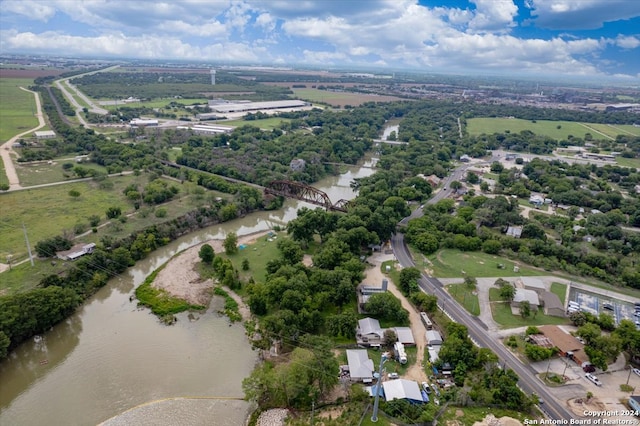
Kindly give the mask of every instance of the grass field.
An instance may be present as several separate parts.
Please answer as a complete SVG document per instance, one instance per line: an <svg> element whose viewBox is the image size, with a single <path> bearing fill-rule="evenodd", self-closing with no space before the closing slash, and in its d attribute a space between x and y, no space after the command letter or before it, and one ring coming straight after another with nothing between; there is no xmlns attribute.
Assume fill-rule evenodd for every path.
<svg viewBox="0 0 640 426"><path fill-rule="evenodd" d="M549 275L548 272L536 270L512 261L506 258L501 257L480 252L462 252L458 250L448 249L443 249L433 255L428 256L433 272L433 276L445 278L453 278L465 276L478 277L506 277L529 276L536 276ZM513 266L519 266L519 272L514 272ZM501 263L505 266L502 270L496 266Z"/></svg>
<svg viewBox="0 0 640 426"><path fill-rule="evenodd" d="M248 125L265 129L271 130L278 127L282 122L289 122L291 119L276 117L272 117L270 118L254 120L241 120L219 121L218 124L228 126L233 126L238 127Z"/></svg>
<svg viewBox="0 0 640 426"><path fill-rule="evenodd" d="M511 328L534 325L534 326L550 324L558 325L571 323L569 319L545 315L540 309L535 317L533 315L528 318L523 318L519 315L513 315L510 304L503 302L498 302L495 300L500 300L498 288L490 288L489 291L490 295L492 315L494 320L499 324L505 328Z"/></svg>
<svg viewBox="0 0 640 426"><path fill-rule="evenodd" d="M467 121L467 130L470 135L474 135L500 133L507 131L514 133L518 133L524 130L529 130L536 134L548 136L557 140L566 139L571 135L577 137L584 138L586 133L590 133L594 139L605 139L614 138L618 134L627 134L636 132L640 132L640 128L635 128L632 126L619 126L620 130L610 126L592 123L586 123L582 124L577 122L538 120L534 123L533 121L513 118L472 118ZM594 129L605 134L606 136L599 135Z"/></svg>
<svg viewBox="0 0 640 426"><path fill-rule="evenodd" d="M4 99L0 104L0 143L3 143L18 134L35 127L39 124L35 114L36 105L34 95L19 88L21 86L26 88L34 82L29 79L7 78L0 78L0 99Z"/></svg>
<svg viewBox="0 0 640 426"><path fill-rule="evenodd" d="M3 162L0 158L0 184L9 184L9 181L7 177L4 165L4 160Z"/></svg>
<svg viewBox="0 0 640 426"><path fill-rule="evenodd" d="M469 289L465 284L451 284L446 286L448 291L460 305L464 307L470 314L476 316L480 314L479 300L477 293L473 290Z"/></svg>
<svg viewBox="0 0 640 426"><path fill-rule="evenodd" d="M567 285L565 284L560 283L556 282L552 282L550 289L550 291L558 296L562 304L564 305L566 296L566 291Z"/></svg>
<svg viewBox="0 0 640 426"><path fill-rule="evenodd" d="M266 266L269 261L274 260L280 257L280 253L276 245L279 238L288 238L285 232L276 233L276 239L266 236L258 238L256 242L241 249L235 254L228 256L234 265L234 268L240 272L240 278L246 282L251 276L256 283L264 283L266 276ZM249 271L243 271L241 267L244 259L247 259L249 263Z"/></svg>
<svg viewBox="0 0 640 426"><path fill-rule="evenodd" d="M346 105L357 106L367 102L387 102L401 99L395 97L389 96L365 94L349 92L338 92L323 90L303 88L291 88L297 98L312 102L316 102L337 107L342 107Z"/></svg>
<svg viewBox="0 0 640 426"><path fill-rule="evenodd" d="M7 254L14 255L14 261L26 257L26 251L22 223L26 225L30 242L32 247L40 240L59 235L65 230L72 230L76 224L84 224L88 230L88 216L97 215L102 218L102 223L106 222L105 213L106 209L112 206L120 206L124 214L134 212L133 207L122 192L127 185L135 183L142 187L148 182L148 177L144 175L138 176L129 175L108 178L114 185L113 189L100 189L98 182L90 181L12 192L0 195L3 213L0 219L0 230L2 234L0 241L0 261L4 261ZM140 215L130 219L124 224L117 223L123 227L125 232L130 233L134 226L139 229L156 220L164 221L151 213L148 218L141 218ZM167 209L169 218L171 213L192 210L195 206L188 202L177 200L162 206ZM91 234L89 240L96 240L106 233L113 236L118 235L107 227L101 229L95 234ZM78 191L81 195L75 199L68 194L72 190ZM182 186L180 196L185 194Z"/></svg>
<svg viewBox="0 0 640 426"><path fill-rule="evenodd" d="M46 162L41 162L25 164L15 162L15 166L21 185L24 187L63 181L78 178L75 175L70 178L65 178L62 166L65 163L72 163L76 166L75 157L68 157L66 158L53 160L51 165ZM78 165L84 168L98 171L106 173L106 168L94 163L85 163Z"/></svg>

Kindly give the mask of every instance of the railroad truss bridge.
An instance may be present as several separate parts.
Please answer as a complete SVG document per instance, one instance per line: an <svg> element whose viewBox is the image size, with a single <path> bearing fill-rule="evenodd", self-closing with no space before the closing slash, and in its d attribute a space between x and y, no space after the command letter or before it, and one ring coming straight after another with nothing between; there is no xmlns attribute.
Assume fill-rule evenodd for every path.
<svg viewBox="0 0 640 426"><path fill-rule="evenodd" d="M303 201L323 207L328 211L335 211L346 212L350 201L342 199L333 204L326 193L318 189L303 183L299 182L284 180L277 180L269 183L264 189L264 193L291 198Z"/></svg>

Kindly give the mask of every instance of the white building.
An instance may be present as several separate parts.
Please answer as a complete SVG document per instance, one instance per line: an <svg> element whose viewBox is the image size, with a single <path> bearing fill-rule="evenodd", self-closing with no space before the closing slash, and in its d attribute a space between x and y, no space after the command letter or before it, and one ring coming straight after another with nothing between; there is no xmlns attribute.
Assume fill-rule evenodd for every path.
<svg viewBox="0 0 640 426"><path fill-rule="evenodd" d="M349 374L352 380L357 381L361 381L365 383L371 383L373 379L373 373L374 367L373 362L369 357L367 351L363 349L359 349L357 350L346 350L347 359L349 368Z"/></svg>
<svg viewBox="0 0 640 426"><path fill-rule="evenodd" d="M34 132L35 137L39 140L46 139L51 139L56 137L56 133L54 131L48 130L50 131L38 131Z"/></svg>
<svg viewBox="0 0 640 426"><path fill-rule="evenodd" d="M406 399L410 401L418 402L422 403L423 401L419 385L417 382L404 379L399 379L382 382L386 401L390 401L396 399Z"/></svg>
<svg viewBox="0 0 640 426"><path fill-rule="evenodd" d="M145 119L135 118L130 121L130 126L135 127L153 127L158 126L159 123L157 119Z"/></svg>

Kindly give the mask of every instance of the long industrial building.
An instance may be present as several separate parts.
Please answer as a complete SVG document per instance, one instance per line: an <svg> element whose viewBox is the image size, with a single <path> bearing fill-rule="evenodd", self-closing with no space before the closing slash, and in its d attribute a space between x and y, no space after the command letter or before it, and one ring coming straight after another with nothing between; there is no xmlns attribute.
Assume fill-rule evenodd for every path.
<svg viewBox="0 0 640 426"><path fill-rule="evenodd" d="M210 103L209 107L213 112L222 113L243 112L278 109L297 108L305 107L311 105L307 102L298 100L283 100L279 101L251 102L227 103Z"/></svg>

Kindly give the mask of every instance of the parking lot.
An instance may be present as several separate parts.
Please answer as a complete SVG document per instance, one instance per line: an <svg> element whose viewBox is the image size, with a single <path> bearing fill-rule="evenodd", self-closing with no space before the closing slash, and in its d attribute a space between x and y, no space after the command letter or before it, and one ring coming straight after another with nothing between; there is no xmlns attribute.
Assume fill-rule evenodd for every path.
<svg viewBox="0 0 640 426"><path fill-rule="evenodd" d="M605 372L597 369L593 374L601 381L601 386L596 385L587 379L581 367L569 359L556 357L550 361L542 361L530 364L539 373L547 372L567 377L565 384L557 387L548 387L549 391L560 400L566 401L578 398L586 398L587 392L591 392L603 410L610 411L622 411L630 409L622 404L621 400L626 399L631 395L640 394L640 377L631 370L625 368L625 360L622 354L615 362L609 366L609 371ZM620 384L627 384L635 389L632 393L620 391ZM632 417L611 417L611 419L628 419Z"/></svg>
<svg viewBox="0 0 640 426"><path fill-rule="evenodd" d="M633 322L640 321L640 317L634 317L634 305L631 303L592 293L579 289L572 288L569 297L569 301L573 301L577 303L582 311L598 315L602 312L611 314L614 318L617 324L623 319L627 319Z"/></svg>

